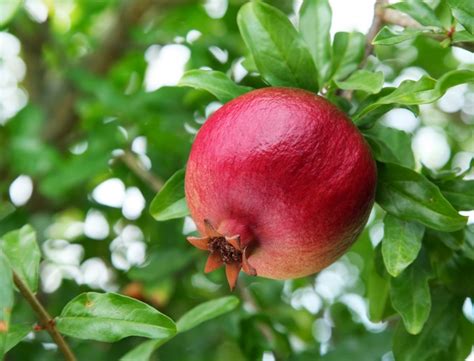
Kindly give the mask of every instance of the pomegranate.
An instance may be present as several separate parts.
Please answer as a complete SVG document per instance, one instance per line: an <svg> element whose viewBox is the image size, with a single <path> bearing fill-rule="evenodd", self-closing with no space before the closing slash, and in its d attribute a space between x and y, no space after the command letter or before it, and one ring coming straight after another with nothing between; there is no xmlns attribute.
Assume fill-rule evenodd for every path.
<svg viewBox="0 0 474 361"><path fill-rule="evenodd" d="M230 288L234 287L241 268L245 273L276 279L296 278L315 273L333 262L347 250L363 229L373 204L376 182L376 167L368 146L357 129L344 114L324 98L300 89L270 87L249 92L227 103L212 115L201 128L192 147L187 167L185 182L186 197L190 212L202 237L188 237L189 242L199 248L210 252L205 271L210 272L224 264Z"/></svg>

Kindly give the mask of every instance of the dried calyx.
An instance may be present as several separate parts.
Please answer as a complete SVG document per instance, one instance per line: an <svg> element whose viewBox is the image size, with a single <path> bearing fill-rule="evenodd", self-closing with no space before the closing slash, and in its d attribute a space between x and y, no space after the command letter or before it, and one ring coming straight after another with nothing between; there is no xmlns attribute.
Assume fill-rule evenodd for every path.
<svg viewBox="0 0 474 361"><path fill-rule="evenodd" d="M205 268L206 273L211 272L223 265L225 265L227 279L231 289L234 289L239 273L241 269L248 274L254 276L257 274L255 269L248 263L247 256L247 247L242 248L239 235L228 237L216 231L208 220L204 220L205 228L205 233L204 237L188 237L187 239L191 244L200 249L205 250L210 252Z"/></svg>

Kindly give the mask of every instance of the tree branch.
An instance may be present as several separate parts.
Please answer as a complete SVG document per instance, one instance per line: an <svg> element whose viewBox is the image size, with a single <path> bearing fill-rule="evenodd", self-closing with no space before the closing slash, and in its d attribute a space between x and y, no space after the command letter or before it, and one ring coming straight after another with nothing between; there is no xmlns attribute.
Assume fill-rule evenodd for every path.
<svg viewBox="0 0 474 361"><path fill-rule="evenodd" d="M40 323L43 328L48 332L53 340L57 345L59 349L63 354L65 360L70 361L77 361L69 346L63 337L58 331L55 325L54 319L50 315L32 292L28 287L21 279L16 272L13 272L13 279L16 286L22 295L26 300L37 315Z"/></svg>
<svg viewBox="0 0 474 361"><path fill-rule="evenodd" d="M147 169L143 165L137 157L129 150L125 150L123 154L118 157L126 166L146 184L151 189L155 192L159 192L163 185L163 181L157 177Z"/></svg>

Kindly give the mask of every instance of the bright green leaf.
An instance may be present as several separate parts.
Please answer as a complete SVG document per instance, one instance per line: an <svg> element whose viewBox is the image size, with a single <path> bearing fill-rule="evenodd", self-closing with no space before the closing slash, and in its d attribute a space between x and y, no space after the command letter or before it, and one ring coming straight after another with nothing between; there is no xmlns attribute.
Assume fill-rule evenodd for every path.
<svg viewBox="0 0 474 361"><path fill-rule="evenodd" d="M387 213L384 219L384 235L382 243L382 252L385 265L391 276L396 277L406 269L416 258L421 248L424 231L424 226L418 223L403 221Z"/></svg>
<svg viewBox="0 0 474 361"><path fill-rule="evenodd" d="M429 316L431 308L431 298L429 285L428 283L430 276L424 257L420 257L416 262L411 265L406 269L396 278L391 278L391 290L390 294L393 307L402 317L406 330L411 334L418 334L422 329Z"/></svg>
<svg viewBox="0 0 474 361"><path fill-rule="evenodd" d="M455 180L438 183L442 193L457 209L466 211L474 209L474 180L467 180L457 179Z"/></svg>
<svg viewBox="0 0 474 361"><path fill-rule="evenodd" d="M31 332L33 327L31 325L17 324L11 324L7 336L5 352L7 352L13 348L19 343Z"/></svg>
<svg viewBox="0 0 474 361"><path fill-rule="evenodd" d="M405 29L401 31L396 31L386 26L384 26L375 37L372 42L372 44L377 45L392 45L400 43L414 38L423 33L428 32L427 30L415 29Z"/></svg>
<svg viewBox="0 0 474 361"><path fill-rule="evenodd" d="M372 72L365 70L358 70L350 75L350 77L343 81L335 81L336 85L341 89L361 90L366 92L370 94L378 93L382 89L384 82L384 76L382 72Z"/></svg>
<svg viewBox="0 0 474 361"><path fill-rule="evenodd" d="M394 355L396 360L411 361L417 361L448 360L440 356L448 350L456 335L458 327L462 301L458 299L445 289L441 289L432 294L432 309L429 318L420 334L416 335L410 335L401 324L398 326L394 336L393 349Z"/></svg>
<svg viewBox="0 0 474 361"><path fill-rule="evenodd" d="M149 340L142 343L130 351L120 358L120 361L149 361L153 353L162 345L172 338L165 338L157 340Z"/></svg>
<svg viewBox="0 0 474 361"><path fill-rule="evenodd" d="M185 170L183 169L176 172L163 186L163 187L153 200L150 207L150 213L156 220L161 221L184 217L190 213L187 207L184 190Z"/></svg>
<svg viewBox="0 0 474 361"><path fill-rule="evenodd" d="M270 5L260 2L249 2L240 9L237 20L241 34L254 59L256 65L263 78L272 86L279 86L298 87L313 91L318 91L317 71L309 51L304 42L285 14Z"/></svg>
<svg viewBox="0 0 474 361"><path fill-rule="evenodd" d="M362 33L356 32L339 32L335 34L333 46L333 59L332 64L331 77L336 80L344 79L357 69L364 55L365 41L365 37Z"/></svg>
<svg viewBox="0 0 474 361"><path fill-rule="evenodd" d="M415 167L415 162L412 150L411 149L411 137L406 132L377 124L369 129L363 131L364 136L371 147L373 153L376 160L387 163L395 163L411 169Z"/></svg>
<svg viewBox="0 0 474 361"><path fill-rule="evenodd" d="M112 293L98 293L90 292L79 295L67 304L56 321L58 329L61 333L75 338L93 340L105 342L115 342L128 336L137 336L155 339L167 339L176 333L175 323L168 317L149 305L135 299Z"/></svg>
<svg viewBox="0 0 474 361"><path fill-rule="evenodd" d="M10 232L1 237L0 242L0 247L8 259L13 269L18 275L28 286L32 292L36 292L38 286L40 258L41 258L40 250L36 240L36 234L33 228L29 225L25 225L21 229Z"/></svg>
<svg viewBox="0 0 474 361"><path fill-rule="evenodd" d="M22 2L21 0L6 0L8 1L2 0L4 1L0 1L0 26L3 26L7 24L13 17L17 11Z"/></svg>
<svg viewBox="0 0 474 361"><path fill-rule="evenodd" d="M422 25L429 26L442 27L441 23L437 17L433 9L428 6L424 1L420 0L404 0L391 5L389 7L407 14L418 22Z"/></svg>
<svg viewBox="0 0 474 361"><path fill-rule="evenodd" d="M236 84L223 73L218 71L196 70L191 70L184 73L178 85L181 86L187 86L208 91L215 96L220 102L225 103L243 94L252 90L250 87L242 86Z"/></svg>
<svg viewBox="0 0 474 361"><path fill-rule="evenodd" d="M0 359L2 359L7 350L8 342L7 340L10 326L10 316L14 301L13 288L13 278L11 269L8 261L2 251L0 249Z"/></svg>
<svg viewBox="0 0 474 361"><path fill-rule="evenodd" d="M330 32L332 13L328 0L305 0L302 5L300 10L299 29L302 36L306 43L311 54L319 74L319 80L320 84L325 82L331 63L331 47Z"/></svg>
<svg viewBox="0 0 474 361"><path fill-rule="evenodd" d="M461 216L442 195L438 187L432 183L422 175L414 171L395 164L385 163L387 164L379 164L378 171L378 183L376 199L380 206L390 213L402 219L417 221L427 226L437 230L449 232L458 230L464 227L466 223L466 217Z"/></svg>
<svg viewBox="0 0 474 361"><path fill-rule="evenodd" d="M234 296L228 296L206 302L199 305L189 311L185 314L178 320L177 325L178 332L184 332L193 328L204 322L219 316L232 310L239 304L239 300Z"/></svg>
<svg viewBox="0 0 474 361"><path fill-rule="evenodd" d="M452 10L454 17L463 25L466 30L472 34L474 34L474 2L471 0L448 0L448 3Z"/></svg>

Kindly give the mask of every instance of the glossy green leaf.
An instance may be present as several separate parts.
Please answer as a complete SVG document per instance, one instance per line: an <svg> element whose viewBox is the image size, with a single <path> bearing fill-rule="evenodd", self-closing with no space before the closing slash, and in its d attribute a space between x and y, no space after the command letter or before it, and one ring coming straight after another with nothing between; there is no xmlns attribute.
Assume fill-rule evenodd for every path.
<svg viewBox="0 0 474 361"><path fill-rule="evenodd" d="M453 44L464 43L468 43L466 44L473 43L474 41L474 34L472 34L464 30L465 31L456 31L453 35L453 40L452 38Z"/></svg>
<svg viewBox="0 0 474 361"><path fill-rule="evenodd" d="M422 256L421 258L412 264L397 277L391 279L391 289L390 294L393 307L402 317L406 330L411 334L418 334L422 329L429 316L431 308L431 298L429 285L428 283L430 275L426 260Z"/></svg>
<svg viewBox="0 0 474 361"><path fill-rule="evenodd" d="M38 286L39 272L39 267L41 256L39 247L36 240L36 234L33 228L29 225L25 225L21 229L10 232L1 237L0 242L0 247L8 259L13 269L18 275L28 286L32 292L36 292Z"/></svg>
<svg viewBox="0 0 474 361"><path fill-rule="evenodd" d="M361 90L370 94L374 94L380 92L383 86L384 82L384 76L382 72L372 72L365 70L358 70L350 75L350 77L343 81L335 81L336 85L341 89Z"/></svg>
<svg viewBox="0 0 474 361"><path fill-rule="evenodd" d="M466 217L461 216L443 196L437 186L432 183L422 175L414 171L395 164L385 163L387 164L379 164L378 171L378 184L376 198L378 204L388 212L402 219L417 221L427 226L437 230L449 232L458 230L464 227L466 223Z"/></svg>
<svg viewBox="0 0 474 361"><path fill-rule="evenodd" d="M433 9L429 6L422 0L404 0L406 1L401 1L394 4L390 5L390 8L400 11L408 15L414 19L422 25L429 26L442 27L441 23L437 17Z"/></svg>
<svg viewBox="0 0 474 361"><path fill-rule="evenodd" d="M56 321L58 329L61 333L75 338L93 340L105 342L115 342L128 336L137 336L155 339L167 339L176 333L175 323L168 317L149 305L135 299L114 293L98 293L90 292L79 295L67 304Z"/></svg>
<svg viewBox="0 0 474 361"><path fill-rule="evenodd" d="M149 361L153 353L162 345L171 339L172 337L168 338L165 338L157 340L149 340L142 343L130 351L120 358L120 361Z"/></svg>
<svg viewBox="0 0 474 361"><path fill-rule="evenodd" d="M336 80L344 79L357 69L363 57L365 45L365 37L362 33L356 32L339 32L335 34L333 46L333 55L331 77Z"/></svg>
<svg viewBox="0 0 474 361"><path fill-rule="evenodd" d="M393 103L409 105L424 104L432 103L440 98L450 88L457 85L474 81L474 71L466 70L454 70L443 75L438 81L425 75L419 81L407 80L401 83L399 87L389 94L379 99L374 103L369 105L364 109L356 114L356 119L360 118L371 111L382 105Z"/></svg>
<svg viewBox="0 0 474 361"><path fill-rule="evenodd" d="M452 181L442 182L438 184L443 194L448 200L453 205L460 210L474 210L474 180L467 180L457 179Z"/></svg>
<svg viewBox="0 0 474 361"><path fill-rule="evenodd" d="M11 269L8 261L2 251L0 249L0 359L2 359L7 349L7 341L10 325L10 316L14 301L13 288L13 278Z"/></svg>
<svg viewBox="0 0 474 361"><path fill-rule="evenodd" d="M331 47L330 32L332 13L328 0L305 0L302 5L300 10L299 29L302 36L305 41L313 59L319 74L319 81L321 84L325 82L331 63Z"/></svg>
<svg viewBox="0 0 474 361"><path fill-rule="evenodd" d="M156 220L161 221L184 217L189 214L186 202L184 190L185 170L183 169L176 172L163 186L163 187L153 200L150 206L150 213Z"/></svg>
<svg viewBox="0 0 474 361"><path fill-rule="evenodd" d="M178 332L184 332L193 328L204 322L226 313L236 308L240 301L234 296L228 296L205 302L195 307L182 316L177 322L177 326Z"/></svg>
<svg viewBox="0 0 474 361"><path fill-rule="evenodd" d="M252 90L252 88L238 85L230 79L223 73L218 71L196 70L191 70L184 73L178 85L181 86L187 86L207 91L215 96L220 102L225 103L243 94Z"/></svg>
<svg viewBox="0 0 474 361"><path fill-rule="evenodd" d="M4 1L0 1L0 26L3 26L7 24L13 17L17 11L22 2L21 0L2 0Z"/></svg>
<svg viewBox="0 0 474 361"><path fill-rule="evenodd" d="M377 124L369 129L363 131L363 135L371 147L373 153L376 160L383 162L394 163L404 166L411 169L415 167L415 162L412 150L411 149L411 137L406 132Z"/></svg>
<svg viewBox="0 0 474 361"><path fill-rule="evenodd" d="M263 78L272 86L279 86L298 87L313 91L318 91L317 71L310 53L303 40L285 14L270 5L260 2L249 2L240 9L237 20L241 34L254 59L256 65Z"/></svg>
<svg viewBox="0 0 474 361"><path fill-rule="evenodd" d="M410 335L400 323L394 335L393 351L396 360L411 361L418 361L447 360L439 357L449 348L456 335L459 323L459 314L461 311L461 301L451 294L446 290L442 289L432 293L432 309L428 320L423 328L422 332L417 335Z"/></svg>
<svg viewBox="0 0 474 361"><path fill-rule="evenodd" d="M25 338L32 330L32 325L16 324L11 324L7 336L5 352L7 352L13 348Z"/></svg>
<svg viewBox="0 0 474 361"><path fill-rule="evenodd" d="M382 252L385 265L390 275L397 278L416 258L421 248L424 231L424 226L418 223L404 221L387 213L384 219L384 235L382 243Z"/></svg>
<svg viewBox="0 0 474 361"><path fill-rule="evenodd" d="M474 34L474 3L470 0L448 0L448 3L451 8L452 12L454 16L464 27L469 33Z"/></svg>
<svg viewBox="0 0 474 361"><path fill-rule="evenodd" d="M386 26L384 26L375 37L372 42L372 44L377 45L394 45L408 40L413 39L419 35L427 31L416 29L405 29L401 31L396 31Z"/></svg>

